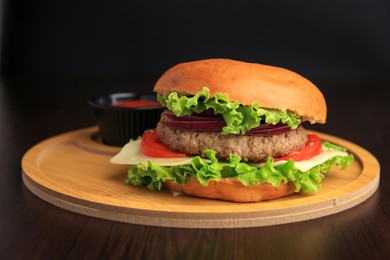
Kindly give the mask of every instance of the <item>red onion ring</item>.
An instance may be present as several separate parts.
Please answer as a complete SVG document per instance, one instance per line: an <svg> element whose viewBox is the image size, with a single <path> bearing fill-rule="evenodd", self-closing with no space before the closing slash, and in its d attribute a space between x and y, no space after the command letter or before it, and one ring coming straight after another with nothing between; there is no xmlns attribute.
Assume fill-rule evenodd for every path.
<svg viewBox="0 0 390 260"><path fill-rule="evenodd" d="M274 125L272 124L261 124L259 127L255 128L252 129L246 132L246 135L259 135L266 136L282 134L291 131L291 127L289 125L281 123L279 123Z"/></svg>
<svg viewBox="0 0 390 260"><path fill-rule="evenodd" d="M221 115L216 115L209 113L202 113L194 115L188 116L182 116L178 117L174 115L172 111L165 111L164 114L168 120L160 121L163 124L170 127L193 130L193 131L214 132L221 132L223 127L227 125ZM261 136L266 136L282 134L291 131L291 127L286 124L280 123L276 124L263 124L246 132L246 135Z"/></svg>
<svg viewBox="0 0 390 260"><path fill-rule="evenodd" d="M164 124L164 125L177 128L188 129L195 131L213 132L217 132L221 131L224 126L226 126L225 122L223 121L166 121L160 123Z"/></svg>

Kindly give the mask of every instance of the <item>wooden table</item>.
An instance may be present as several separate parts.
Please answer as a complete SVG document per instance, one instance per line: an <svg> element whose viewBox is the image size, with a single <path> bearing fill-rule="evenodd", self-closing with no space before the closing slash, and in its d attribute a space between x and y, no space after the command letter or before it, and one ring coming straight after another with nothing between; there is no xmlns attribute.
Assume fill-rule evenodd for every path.
<svg viewBox="0 0 390 260"><path fill-rule="evenodd" d="M62 79L47 79L3 80L0 89L0 195L0 227L1 235L0 250L2 259L87 259L100 258L163 259L266 259L384 259L390 256L390 119L390 81L314 81L323 92L328 104L328 124L309 128L348 140L368 150L379 160L381 167L380 186L376 193L363 203L345 211L325 217L294 223L262 227L226 229L195 229L146 226L117 222L86 216L61 209L42 200L30 192L22 182L21 173L21 159L28 149L37 143L50 137L73 130L95 125L93 112L86 102L88 98L108 92L151 90L155 78L114 80Z"/></svg>

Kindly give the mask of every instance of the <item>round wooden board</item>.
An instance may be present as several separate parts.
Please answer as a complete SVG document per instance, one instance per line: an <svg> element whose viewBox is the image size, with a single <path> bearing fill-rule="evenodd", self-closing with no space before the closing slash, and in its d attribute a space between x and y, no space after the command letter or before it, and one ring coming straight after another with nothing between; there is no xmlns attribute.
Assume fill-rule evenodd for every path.
<svg viewBox="0 0 390 260"><path fill-rule="evenodd" d="M39 143L26 152L22 160L22 177L27 188L40 198L61 208L86 215L106 219L137 224L170 227L203 228L230 228L262 226L296 222L321 217L342 211L361 203L371 196L378 189L380 167L376 158L366 150L350 142L332 136L316 132L322 139L346 147L355 157L353 164L345 170L336 169L326 175L322 183L322 189L318 192L306 194L300 193L275 200L253 203L237 203L192 197L183 195L174 196L170 191L151 191L143 187L130 186L125 184L127 166L121 166L110 164L109 159L118 152L121 148L104 145L99 141L97 127L91 127L62 134L51 138Z"/></svg>

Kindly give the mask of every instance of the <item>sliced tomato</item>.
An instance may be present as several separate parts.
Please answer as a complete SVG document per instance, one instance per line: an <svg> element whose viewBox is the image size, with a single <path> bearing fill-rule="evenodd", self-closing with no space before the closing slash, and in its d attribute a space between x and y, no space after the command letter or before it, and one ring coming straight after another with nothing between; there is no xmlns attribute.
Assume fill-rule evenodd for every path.
<svg viewBox="0 0 390 260"><path fill-rule="evenodd" d="M295 161L300 161L307 160L321 153L322 149L322 144L321 140L318 136L313 134L309 134L307 143L305 147L298 151L293 150L290 153L283 157L275 158L275 161L285 160L292 159Z"/></svg>
<svg viewBox="0 0 390 260"><path fill-rule="evenodd" d="M142 137L141 144L141 151L144 155L152 157L163 158L179 158L186 157L186 154L176 152L168 147L160 141L155 131L151 130L144 133Z"/></svg>

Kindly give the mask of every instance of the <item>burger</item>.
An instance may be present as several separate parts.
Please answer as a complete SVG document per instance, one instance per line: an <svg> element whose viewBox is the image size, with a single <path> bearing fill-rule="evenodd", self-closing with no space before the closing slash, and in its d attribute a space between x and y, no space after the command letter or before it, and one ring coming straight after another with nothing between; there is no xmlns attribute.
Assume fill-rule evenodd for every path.
<svg viewBox="0 0 390 260"><path fill-rule="evenodd" d="M158 100L166 109L162 114L156 128L147 131L137 140L130 140L110 162L129 165L126 183L132 185L143 185L152 190L166 189L186 195L237 202L254 202L274 199L300 192L312 192L320 190L323 176L335 167L344 169L350 165L353 160L353 155L348 153L345 148L321 140L317 135L307 132L303 126L305 122L322 124L326 122L327 108L325 100L320 90L311 82L298 74L286 69L272 66L226 59L207 59L178 64L165 72L156 83L154 88Z"/></svg>

